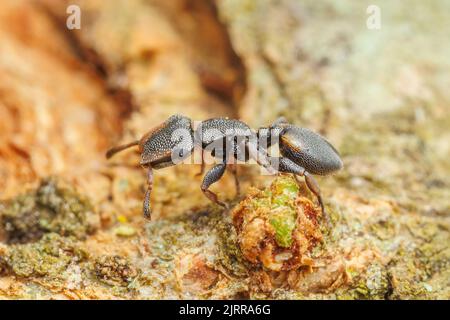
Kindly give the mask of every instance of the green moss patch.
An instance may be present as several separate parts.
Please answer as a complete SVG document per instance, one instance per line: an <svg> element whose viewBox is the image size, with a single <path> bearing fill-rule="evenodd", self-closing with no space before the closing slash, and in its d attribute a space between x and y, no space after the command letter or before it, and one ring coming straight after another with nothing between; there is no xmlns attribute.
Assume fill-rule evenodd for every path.
<svg viewBox="0 0 450 320"><path fill-rule="evenodd" d="M275 180L270 187L270 191L263 194L267 199L259 199L256 201L261 201L265 203L268 210L269 222L275 231L275 240L279 246L287 248L292 244L292 234L296 226L297 213L295 207L295 201L299 192L299 188L295 180L291 177L287 176L283 176Z"/></svg>
<svg viewBox="0 0 450 320"><path fill-rule="evenodd" d="M7 266L16 276L23 277L42 277L47 276L53 279L58 279L71 263L78 263L83 260L87 259L87 253L79 248L74 238L64 238L59 235L54 233L44 235L38 242L27 244L17 244L10 247L6 256L6 262Z"/></svg>
<svg viewBox="0 0 450 320"><path fill-rule="evenodd" d="M89 201L72 189L64 187L54 179L44 179L36 190L19 196L0 205L0 215L1 225L6 235L7 242L11 244L18 243L26 243L39 240L44 234L52 232L60 234L62 236L73 236L79 239L83 239L88 234L92 234L96 229L98 225L98 220Z"/></svg>

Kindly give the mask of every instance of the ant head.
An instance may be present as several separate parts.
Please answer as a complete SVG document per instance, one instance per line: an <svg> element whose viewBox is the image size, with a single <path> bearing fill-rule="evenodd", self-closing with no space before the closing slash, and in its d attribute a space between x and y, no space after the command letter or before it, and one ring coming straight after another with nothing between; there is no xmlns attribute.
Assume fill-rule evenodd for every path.
<svg viewBox="0 0 450 320"><path fill-rule="evenodd" d="M141 165L145 165L149 164L155 168L160 168L176 164L189 156L193 149L193 132L190 118L179 115L173 115L162 124L145 135L140 142L141 148Z"/></svg>

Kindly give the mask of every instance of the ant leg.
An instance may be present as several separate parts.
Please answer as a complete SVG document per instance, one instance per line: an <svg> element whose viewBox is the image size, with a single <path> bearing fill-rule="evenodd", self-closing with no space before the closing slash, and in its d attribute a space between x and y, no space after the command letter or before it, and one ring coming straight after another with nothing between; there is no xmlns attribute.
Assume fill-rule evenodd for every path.
<svg viewBox="0 0 450 320"><path fill-rule="evenodd" d="M234 177L235 183L236 192L236 196L240 197L240 184L237 173L237 165L235 164L230 164L229 166L230 170Z"/></svg>
<svg viewBox="0 0 450 320"><path fill-rule="evenodd" d="M147 189L145 195L143 206L144 217L149 220L151 220L151 218L150 197L153 186L153 172L152 167L148 166L147 181Z"/></svg>
<svg viewBox="0 0 450 320"><path fill-rule="evenodd" d="M305 181L310 191L316 195L314 196L316 196L322 211L322 215L323 215L326 221L329 226L331 225L330 219L327 213L326 213L321 194L320 189L315 179L307 172L306 171L304 175L305 177Z"/></svg>
<svg viewBox="0 0 450 320"><path fill-rule="evenodd" d="M308 188L316 197L318 201L321 208L322 213L328 225L330 225L330 221L325 209L322 198L321 194L320 189L315 179L302 167L297 164L291 160L287 158L281 157L279 160L279 172L293 173L295 178L297 179L296 175L304 176L306 184Z"/></svg>
<svg viewBox="0 0 450 320"><path fill-rule="evenodd" d="M272 164L269 159L269 156L265 153L259 147L258 149L257 143L250 143L252 142L248 143L248 149L250 158L251 158L256 161L259 165L264 167L269 173L270 174L277 174L277 169L273 168Z"/></svg>
<svg viewBox="0 0 450 320"><path fill-rule="evenodd" d="M219 201L217 195L209 190L208 189L212 184L216 182L222 177L224 173L226 168L226 164L225 163L221 163L216 165L208 171L204 177L201 187L202 192L213 202L221 206L226 207L228 206L223 202Z"/></svg>
<svg viewBox="0 0 450 320"><path fill-rule="evenodd" d="M294 177L297 179L296 175L304 176L306 171L305 169L294 162L288 158L283 157L279 157L281 158L278 158L279 162L279 166L278 170L279 172L290 173L294 174Z"/></svg>
<svg viewBox="0 0 450 320"><path fill-rule="evenodd" d="M199 176L203 174L204 172L205 167L204 156L204 151L202 147L201 152L201 168L200 172L195 175L198 176Z"/></svg>

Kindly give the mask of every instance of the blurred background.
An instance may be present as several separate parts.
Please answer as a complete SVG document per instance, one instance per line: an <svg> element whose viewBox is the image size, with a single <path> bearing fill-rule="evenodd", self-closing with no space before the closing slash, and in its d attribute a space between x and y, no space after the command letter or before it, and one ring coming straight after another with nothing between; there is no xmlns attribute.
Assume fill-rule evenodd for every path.
<svg viewBox="0 0 450 320"><path fill-rule="evenodd" d="M0 200L7 200L39 185L41 179L55 176L88 197L98 213L100 231L90 240L95 251L134 251L135 242L116 243L116 228L122 224L139 231L143 224L141 214L145 175L138 165L139 155L131 150L107 163L104 152L113 145L135 140L173 114L180 113L197 120L220 116L239 118L255 128L267 125L281 115L298 126L311 128L325 136L341 153L346 168L335 177L319 179L328 206L349 221L371 221L377 225L395 225L395 229L424 230L426 225L435 228L425 235L394 233L385 235L392 245L401 239L438 239L445 247L435 250L445 254L435 272L427 273L428 280L444 284L445 293L425 290L424 294L448 297L449 275L440 273L448 263L450 196L450 2L445 0L375 1L253 0L70 0L1 0L0 5ZM200 191L199 165L168 168L157 172L152 197L155 220L178 217L205 209L206 199ZM244 187L267 185L271 181L258 176L258 168L239 168ZM234 198L233 178L229 174L212 188L229 201ZM71 29L66 25L76 11L67 10L70 4L80 9L80 28ZM390 246L385 256L398 253ZM356 228L351 235L364 232Z"/></svg>

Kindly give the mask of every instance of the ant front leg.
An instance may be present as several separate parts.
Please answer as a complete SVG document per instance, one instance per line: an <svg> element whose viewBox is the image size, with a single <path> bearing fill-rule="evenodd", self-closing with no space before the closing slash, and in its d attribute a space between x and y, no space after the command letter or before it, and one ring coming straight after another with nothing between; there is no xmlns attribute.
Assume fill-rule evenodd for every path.
<svg viewBox="0 0 450 320"><path fill-rule="evenodd" d="M217 195L209 190L208 190L211 185L216 182L222 177L224 173L226 168L226 164L225 163L221 163L216 165L208 171L204 177L201 187L202 192L213 202L217 204L226 208L227 208L227 205L223 202L219 201Z"/></svg>
<svg viewBox="0 0 450 320"><path fill-rule="evenodd" d="M279 172L291 173L295 175L293 176L297 179L296 175L304 176L306 184L308 188L316 197L318 201L321 208L322 213L328 225L331 225L329 217L326 212L321 194L320 189L315 179L302 167L298 165L294 162L287 158L281 157L279 160Z"/></svg>
<svg viewBox="0 0 450 320"><path fill-rule="evenodd" d="M145 195L143 206L144 217L149 220L151 220L151 218L150 197L153 186L153 171L151 166L148 167L147 178L147 189Z"/></svg>

